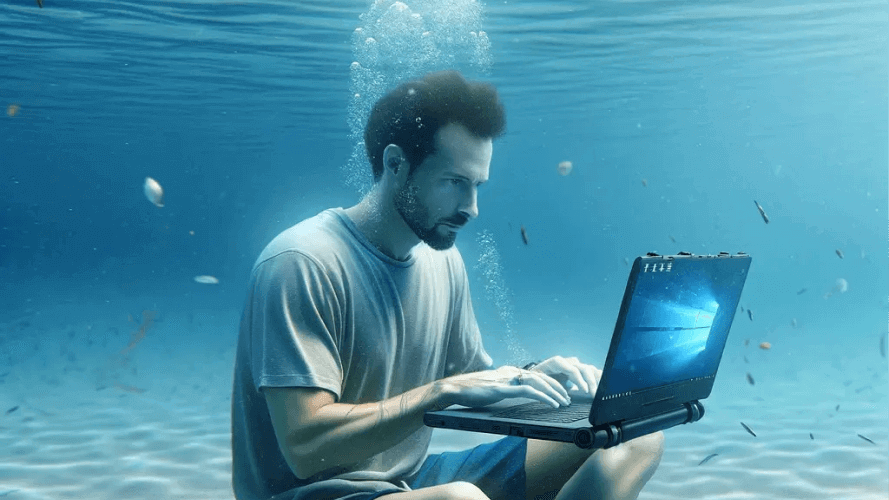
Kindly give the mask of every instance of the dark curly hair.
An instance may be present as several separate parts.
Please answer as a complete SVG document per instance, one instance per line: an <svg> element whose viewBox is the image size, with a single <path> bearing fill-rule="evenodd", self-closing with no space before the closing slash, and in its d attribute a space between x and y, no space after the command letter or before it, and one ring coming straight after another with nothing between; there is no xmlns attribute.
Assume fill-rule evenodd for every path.
<svg viewBox="0 0 889 500"><path fill-rule="evenodd" d="M383 151L388 144L400 145L411 166L410 174L431 154L435 152L434 136L441 127L453 123L460 124L477 137L494 139L502 135L505 129L505 110L494 87L486 83L467 81L459 72L451 70L426 74L422 79L403 83L382 97L374 106L368 119L364 134L365 145L372 168L374 182L380 181L383 171Z"/></svg>

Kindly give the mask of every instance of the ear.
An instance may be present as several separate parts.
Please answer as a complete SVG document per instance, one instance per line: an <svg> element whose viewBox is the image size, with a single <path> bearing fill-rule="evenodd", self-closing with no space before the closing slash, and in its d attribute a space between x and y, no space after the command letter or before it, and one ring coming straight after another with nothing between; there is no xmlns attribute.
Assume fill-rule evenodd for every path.
<svg viewBox="0 0 889 500"><path fill-rule="evenodd" d="M391 170L393 174L398 174L401 170L402 166L407 166L403 151L400 147L394 144L390 144L384 149L383 156L384 168Z"/></svg>

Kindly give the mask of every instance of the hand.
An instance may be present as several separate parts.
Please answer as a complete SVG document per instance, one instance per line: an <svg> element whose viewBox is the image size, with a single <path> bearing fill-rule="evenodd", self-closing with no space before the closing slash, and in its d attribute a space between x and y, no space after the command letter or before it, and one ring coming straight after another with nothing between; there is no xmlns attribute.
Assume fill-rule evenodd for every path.
<svg viewBox="0 0 889 500"><path fill-rule="evenodd" d="M438 381L444 392L443 400L449 404L457 404L469 407L482 407L509 398L531 398L557 407L561 404L566 405L570 404L567 390L555 379L539 371L525 370L510 366L504 366L494 370L489 370L452 376Z"/></svg>
<svg viewBox="0 0 889 500"><path fill-rule="evenodd" d="M601 377L602 371L594 366L581 363L577 357L565 358L561 356L554 356L532 367L530 371L545 373L567 388L567 381L571 382L580 390L586 393L594 397Z"/></svg>

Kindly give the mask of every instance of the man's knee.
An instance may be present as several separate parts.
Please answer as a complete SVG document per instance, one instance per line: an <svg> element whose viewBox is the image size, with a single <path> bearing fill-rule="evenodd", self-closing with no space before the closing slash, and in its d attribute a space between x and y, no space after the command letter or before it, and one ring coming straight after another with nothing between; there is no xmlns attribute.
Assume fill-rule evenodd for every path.
<svg viewBox="0 0 889 500"><path fill-rule="evenodd" d="M447 500L490 500L488 496L480 489L475 485L471 483L462 481L458 481L442 485L443 491Z"/></svg>
<svg viewBox="0 0 889 500"><path fill-rule="evenodd" d="M662 430L654 433L643 436L630 441L626 444L631 444L632 452L637 458L650 459L658 463L664 451L664 435Z"/></svg>
<svg viewBox="0 0 889 500"><path fill-rule="evenodd" d="M382 500L490 500L478 487L470 483L461 481L455 482L421 488L409 491L393 493L379 497Z"/></svg>

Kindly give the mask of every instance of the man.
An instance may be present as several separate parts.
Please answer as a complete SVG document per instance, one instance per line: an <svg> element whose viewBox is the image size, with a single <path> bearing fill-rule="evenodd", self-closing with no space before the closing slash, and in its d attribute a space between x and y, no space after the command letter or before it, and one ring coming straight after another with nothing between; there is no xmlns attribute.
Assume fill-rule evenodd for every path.
<svg viewBox="0 0 889 500"><path fill-rule="evenodd" d="M454 244L458 230L477 215L477 187L488 179L493 140L505 129L504 108L490 85L468 82L457 72L441 72L401 85L382 98L373 108L364 135L375 183L365 198L352 208L327 210L284 231L265 248L254 266L237 349L232 405L233 485L237 499L474 500L566 499L633 499L653 473L662 454L661 432L606 450L582 450L573 445L509 437L461 453L426 456L432 431L421 422L424 411L454 404L481 406L509 397L532 397L556 406L569 403L568 388L594 393L601 371L574 358L553 357L527 369L506 366L495 369L483 346L473 311L464 263Z"/></svg>

